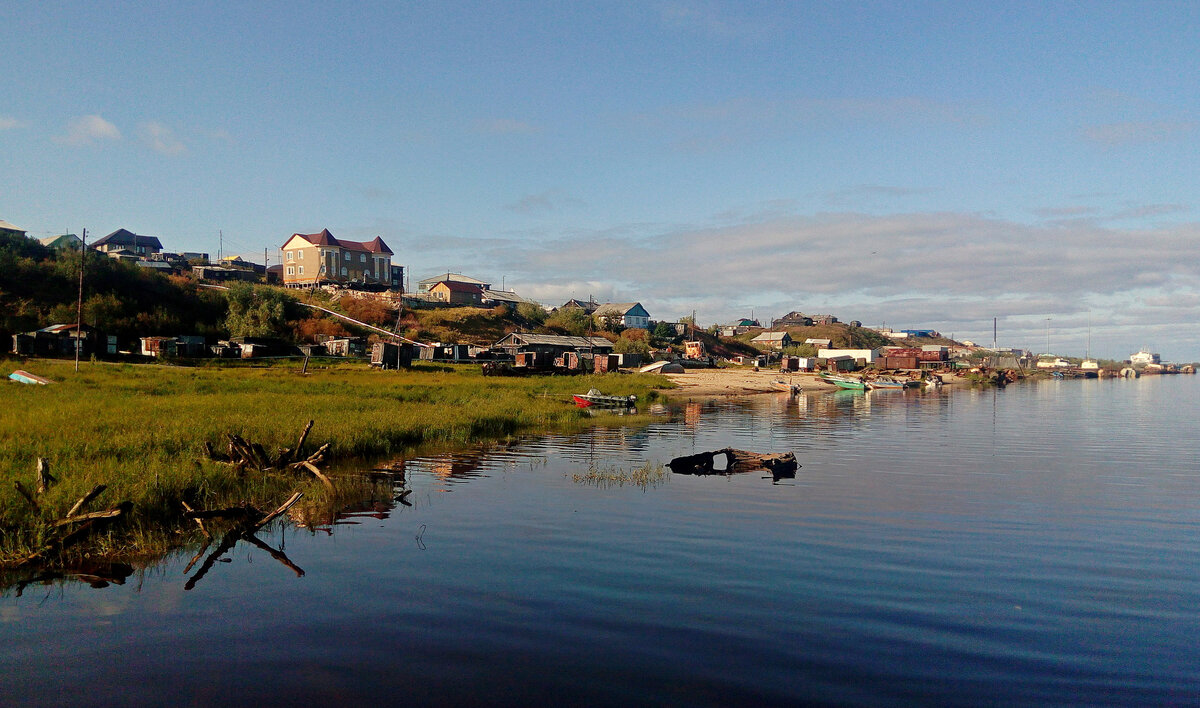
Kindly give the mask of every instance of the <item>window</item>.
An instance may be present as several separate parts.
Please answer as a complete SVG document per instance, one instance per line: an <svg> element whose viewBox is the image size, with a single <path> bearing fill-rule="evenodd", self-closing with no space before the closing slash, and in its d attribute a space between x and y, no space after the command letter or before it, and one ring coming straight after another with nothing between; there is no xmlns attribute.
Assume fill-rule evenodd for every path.
<svg viewBox="0 0 1200 708"><path fill-rule="evenodd" d="M304 251L302 250L301 249L298 253L298 257L299 259L303 259L304 257Z"/></svg>
<svg viewBox="0 0 1200 708"><path fill-rule="evenodd" d="M366 254L361 252L360 257L360 262L365 263L367 259L366 258Z"/></svg>
<svg viewBox="0 0 1200 708"><path fill-rule="evenodd" d="M288 266L287 269L287 275L294 275L294 267L292 266Z"/></svg>
<svg viewBox="0 0 1200 708"><path fill-rule="evenodd" d="M304 266L299 266L298 269L298 273L301 275L305 274L304 273Z"/></svg>
<svg viewBox="0 0 1200 708"><path fill-rule="evenodd" d="M287 251L286 256L288 261L292 261L293 259L293 252L291 251Z"/></svg>
<svg viewBox="0 0 1200 708"><path fill-rule="evenodd" d="M344 265L341 270L341 275L344 277L348 275L348 270Z"/></svg>
<svg viewBox="0 0 1200 708"><path fill-rule="evenodd" d="M364 277L366 278L370 278L372 277L371 270L370 272L369 270L364 272Z"/></svg>

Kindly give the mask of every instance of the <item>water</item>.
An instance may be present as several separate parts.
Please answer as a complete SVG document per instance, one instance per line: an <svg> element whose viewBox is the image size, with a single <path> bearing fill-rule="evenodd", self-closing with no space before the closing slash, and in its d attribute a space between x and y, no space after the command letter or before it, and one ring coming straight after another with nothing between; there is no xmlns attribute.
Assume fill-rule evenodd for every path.
<svg viewBox="0 0 1200 708"><path fill-rule="evenodd" d="M304 569L303 577L244 542L186 591L190 551L104 590L77 583L29 586L0 600L0 703L243 704L283 703L688 705L773 704L1187 704L1200 700L1200 533L1196 377L1180 376L1125 381L1065 381L1013 386L1006 390L844 393L681 406L648 428L602 430L408 461L409 506L385 504L344 519L330 533L293 528L262 537ZM660 485L599 487L574 480L590 470L616 472L726 445L764 452L794 451L803 466L795 479L774 484L760 473L711 477L668 476Z"/></svg>

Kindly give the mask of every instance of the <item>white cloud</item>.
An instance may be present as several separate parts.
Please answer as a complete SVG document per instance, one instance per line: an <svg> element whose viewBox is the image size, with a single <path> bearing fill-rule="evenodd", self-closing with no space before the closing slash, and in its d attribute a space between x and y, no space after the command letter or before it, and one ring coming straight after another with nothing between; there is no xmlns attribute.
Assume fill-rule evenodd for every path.
<svg viewBox="0 0 1200 708"><path fill-rule="evenodd" d="M4 115L0 115L0 131L9 130L21 127L25 124L13 117Z"/></svg>
<svg viewBox="0 0 1200 708"><path fill-rule="evenodd" d="M176 137L170 128L160 123L151 121L143 123L139 126L139 136L144 144L156 152L164 155L175 156L187 153L187 146Z"/></svg>
<svg viewBox="0 0 1200 708"><path fill-rule="evenodd" d="M74 146L86 146L109 140L115 141L121 139L121 134L115 125L96 114L91 114L69 119L64 134L54 137L54 141L60 144Z"/></svg>

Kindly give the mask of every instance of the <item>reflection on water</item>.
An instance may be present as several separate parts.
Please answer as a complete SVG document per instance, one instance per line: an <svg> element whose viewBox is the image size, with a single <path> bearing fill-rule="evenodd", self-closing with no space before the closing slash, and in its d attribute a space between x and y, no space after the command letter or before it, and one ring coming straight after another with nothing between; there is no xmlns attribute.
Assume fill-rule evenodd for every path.
<svg viewBox="0 0 1200 708"><path fill-rule="evenodd" d="M1066 381L991 389L759 396L739 401L691 402L672 408L647 427L597 429L393 461L363 472L361 493L333 512L294 506L288 528L216 540L217 548L178 554L150 571L97 570L57 586L57 594L8 591L0 601L0 702L53 702L73 685L87 685L93 702L158 702L179 694L199 703L367 702L394 695L409 703L509 705L560 702L618 705L796 703L897 704L1191 703L1200 689L1200 529L1197 437L1176 432L1197 415L1200 387L1193 376L1127 381ZM803 466L788 484L764 484L762 475L678 476L658 485L579 483L589 472L651 469L672 459L728 447L759 452L794 452ZM58 670L63 656L71 656L72 675ZM201 582L183 588L211 558Z"/></svg>

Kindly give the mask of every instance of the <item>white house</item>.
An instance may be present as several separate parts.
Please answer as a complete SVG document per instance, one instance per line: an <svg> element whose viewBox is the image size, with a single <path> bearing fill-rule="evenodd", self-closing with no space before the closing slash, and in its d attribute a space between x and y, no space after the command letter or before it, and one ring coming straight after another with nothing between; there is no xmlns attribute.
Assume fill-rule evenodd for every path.
<svg viewBox="0 0 1200 708"><path fill-rule="evenodd" d="M830 359L845 356L855 360L864 360L869 364L874 362L879 355L879 351L874 349L831 349L828 348L817 351L817 359Z"/></svg>
<svg viewBox="0 0 1200 708"><path fill-rule="evenodd" d="M640 303L606 303L597 308L593 314L597 319L609 322L615 322L626 328L639 328L644 329L648 328L650 316Z"/></svg>

